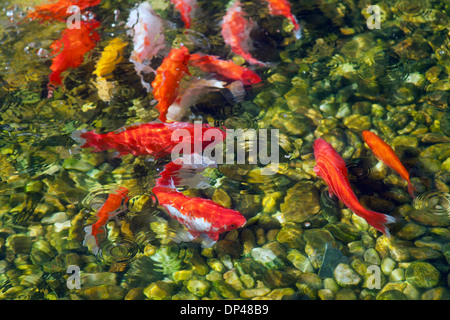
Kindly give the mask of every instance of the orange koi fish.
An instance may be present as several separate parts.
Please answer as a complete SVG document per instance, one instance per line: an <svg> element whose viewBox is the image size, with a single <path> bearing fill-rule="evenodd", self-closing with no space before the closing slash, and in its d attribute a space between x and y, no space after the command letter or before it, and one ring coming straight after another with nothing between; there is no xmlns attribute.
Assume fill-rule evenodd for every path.
<svg viewBox="0 0 450 320"><path fill-rule="evenodd" d="M397 156L392 148L379 137L374 133L366 130L362 132L364 140L370 148L375 156L385 164L392 169L398 173L403 179L407 181L408 185L408 191L412 198L416 198L414 194L415 189L410 180L409 174Z"/></svg>
<svg viewBox="0 0 450 320"><path fill-rule="evenodd" d="M98 254L99 250L99 244L97 236L100 233L104 232L103 228L110 219L125 211L128 207L126 205L129 198L128 195L128 189L121 187L114 192L108 195L108 197L106 201L97 212L96 217L97 215L98 219L93 225L87 226L84 228L86 235L83 244L87 246L92 247L94 254Z"/></svg>
<svg viewBox="0 0 450 320"><path fill-rule="evenodd" d="M222 21L222 26L221 33L225 43L231 47L231 49L235 54L240 55L249 63L264 66L265 64L252 57L248 50L252 48L251 42L250 33L254 26L254 23L246 19L239 0L233 0L229 5L226 13Z"/></svg>
<svg viewBox="0 0 450 320"><path fill-rule="evenodd" d="M230 60L221 60L216 56L206 55L197 53L195 54L191 54L189 61L190 65L200 68L202 71L212 73L229 80L237 81L237 80L242 82L246 85L253 85L261 82L261 78L254 72L248 68L236 64Z"/></svg>
<svg viewBox="0 0 450 320"><path fill-rule="evenodd" d="M218 143L224 141L226 132L217 128L212 127L207 124L200 124L184 122L161 123L157 122L151 122L127 127L117 131L104 134L99 134L94 131L76 131L72 133L72 139L81 144L81 148L93 147L95 152L99 152L111 149L115 149L119 156L130 154L135 156L144 155L149 155L157 159L170 154L176 146L180 144L180 140L172 137L175 132L186 132L190 138L189 144L191 150L196 150L197 144L202 151L207 147L212 147ZM220 135L221 141L211 140L202 137L206 134L215 138Z"/></svg>
<svg viewBox="0 0 450 320"><path fill-rule="evenodd" d="M158 102L156 107L160 112L159 120L166 122L166 117L167 111L170 106L175 100L178 94L180 82L184 75L189 74L188 68L189 52L187 48L182 46L178 49L174 48L170 51L168 56L163 60L162 64L158 67L156 76L154 80L151 84L153 89L153 96Z"/></svg>
<svg viewBox="0 0 450 320"><path fill-rule="evenodd" d="M331 145L321 138L315 140L313 147L314 147L314 153L317 165L314 168L316 175L325 181L329 188L330 197L335 195L350 209L356 214L366 220L371 226L389 236L390 235L389 231L385 224L395 223L394 217L368 210L360 204L349 183L347 169L344 161Z"/></svg>
<svg viewBox="0 0 450 320"><path fill-rule="evenodd" d="M194 197L189 197L178 191L172 188L168 188L156 186L152 190L158 200L159 204L164 207L170 216L185 226L188 230L190 234L190 238L181 241L190 241L200 237L203 246L208 247L214 244L219 239L219 234L231 230L242 227L246 222L245 217L239 212L219 205L212 200Z"/></svg>
<svg viewBox="0 0 450 320"><path fill-rule="evenodd" d="M198 5L196 0L171 0L171 3L175 5L175 9L179 11L181 15L181 19L182 19L185 25L185 28L189 29L191 25L192 21L195 16L196 10L198 9Z"/></svg>
<svg viewBox="0 0 450 320"><path fill-rule="evenodd" d="M65 21L73 12L67 9L73 6L77 6L81 12L82 11L90 7L99 5L102 0L60 0L55 3L45 4L38 6L32 11L27 14L27 17L32 19L49 20L54 20Z"/></svg>
<svg viewBox="0 0 450 320"><path fill-rule="evenodd" d="M291 4L286 0L264 0L268 2L269 13L272 15L281 15L289 19L294 26L294 35L298 40L301 36L301 29L296 18L291 12Z"/></svg>
<svg viewBox="0 0 450 320"><path fill-rule="evenodd" d="M62 37L52 43L50 47L52 50L51 54L56 55L52 60L52 64L50 68L52 72L49 77L49 95L51 95L53 88L62 84L61 73L70 68L76 68L82 64L84 60L84 55L95 47L100 38L99 34L95 29L100 26L100 22L94 20L89 22L81 21L80 28L66 29L62 32Z"/></svg>

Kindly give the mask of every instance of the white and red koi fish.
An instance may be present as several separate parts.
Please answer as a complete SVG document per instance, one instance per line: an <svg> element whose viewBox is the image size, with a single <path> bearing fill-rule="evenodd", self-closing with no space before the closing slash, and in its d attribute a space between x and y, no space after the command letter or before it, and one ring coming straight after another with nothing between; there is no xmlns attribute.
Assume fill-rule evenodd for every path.
<svg viewBox="0 0 450 320"><path fill-rule="evenodd" d="M181 14L181 18L184 22L185 28L189 29L191 26L192 21L195 17L198 9L198 5L196 0L171 0L171 3L174 4L176 10Z"/></svg>
<svg viewBox="0 0 450 320"><path fill-rule="evenodd" d="M188 149L194 150L198 149L203 150L207 147L211 147L225 140L225 131L212 127L207 124L195 124L184 122L162 123L154 122L139 124L127 127L117 131L104 134L99 134L94 131L76 131L72 133L72 139L81 144L81 148L93 147L95 152L99 152L111 149L115 149L120 156L128 154L132 154L135 156L144 155L148 155L152 156L156 159L169 155L180 142L178 137L173 138L174 133L184 133L188 136L190 148ZM215 138L220 134L221 141L209 140L203 139L205 133ZM180 136L184 141L184 137Z"/></svg>
<svg viewBox="0 0 450 320"><path fill-rule="evenodd" d="M225 43L231 47L231 49L235 54L240 55L249 63L264 66L264 63L254 58L249 52L252 47L252 42L250 37L250 33L254 26L253 22L248 20L244 17L245 13L243 11L239 0L232 0L222 21L222 26L221 33Z"/></svg>
<svg viewBox="0 0 450 320"><path fill-rule="evenodd" d="M362 134L365 141L372 151L375 156L389 167L398 173L403 179L407 181L408 185L408 191L412 198L416 198L414 194L415 189L410 180L409 173L403 165L393 149L379 137L375 133L365 130Z"/></svg>
<svg viewBox="0 0 450 320"><path fill-rule="evenodd" d="M93 225L87 226L84 228L86 235L83 244L91 248L94 254L99 254L99 244L97 234L104 232L103 228L109 220L123 212L127 209L127 202L129 198L128 193L128 189L121 187L114 192L108 195L108 198L98 211L96 215L98 219Z"/></svg>
<svg viewBox="0 0 450 320"><path fill-rule="evenodd" d="M207 199L186 196L182 193L172 188L168 188L156 186L152 190L158 200L159 204L165 208L170 216L185 226L188 230L191 236L190 241L200 237L203 240L202 245L208 247L214 244L219 239L219 234L228 231L244 226L246 220L244 216L239 212L219 205L211 200Z"/></svg>
<svg viewBox="0 0 450 320"><path fill-rule="evenodd" d="M196 153L185 155L170 162L164 166L164 170L159 175L161 176L156 181L156 186L175 189L180 187L203 188L211 186L207 177L201 174L207 167L217 167L217 163L212 160Z"/></svg>
<svg viewBox="0 0 450 320"><path fill-rule="evenodd" d="M226 80L241 81L244 85L248 86L256 84L261 82L261 78L253 71L248 68L236 64L230 60L224 60L220 59L216 56L195 53L190 55L189 64L198 68L205 72L213 73L222 78Z"/></svg>
<svg viewBox="0 0 450 320"><path fill-rule="evenodd" d="M281 15L290 20L291 22L294 26L294 34L297 39L300 39L301 35L301 28L296 18L291 12L291 5L288 0L264 0L268 3L269 13L272 15Z"/></svg>
<svg viewBox="0 0 450 320"><path fill-rule="evenodd" d="M230 91L233 98L237 101L242 100L245 95L245 90L241 81L236 81L228 85L225 82L214 79L195 79L197 80L190 81L186 87L182 89L174 101L167 110L166 117L166 121L170 122L173 121L181 121L188 111L190 107L194 105L205 95L210 92L226 88Z"/></svg>
<svg viewBox="0 0 450 320"><path fill-rule="evenodd" d="M316 175L325 181L329 188L330 197L335 195L350 209L357 215L365 219L371 226L389 236L390 236L389 229L384 225L396 222L394 217L368 210L360 204L349 183L347 170L345 162L329 143L322 139L316 139L314 143L314 153L317 165L314 168Z"/></svg>
<svg viewBox="0 0 450 320"><path fill-rule="evenodd" d="M150 85L143 80L143 74L155 72L153 68L150 67L150 63L153 57L161 50L165 48L165 39L164 34L163 21L160 16L155 13L149 2L146 1L141 3L138 7L131 10L126 25L130 30L128 30L127 34L133 37L133 43L134 47L129 60L134 64L136 72L140 75L142 84L147 89L147 93L151 91Z"/></svg>

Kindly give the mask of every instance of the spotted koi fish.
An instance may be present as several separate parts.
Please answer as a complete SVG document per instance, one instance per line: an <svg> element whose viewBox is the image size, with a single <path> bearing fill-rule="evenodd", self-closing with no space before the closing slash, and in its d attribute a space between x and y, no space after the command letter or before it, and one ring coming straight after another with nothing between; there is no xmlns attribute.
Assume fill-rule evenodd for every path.
<svg viewBox="0 0 450 320"><path fill-rule="evenodd" d="M152 83L153 93L154 98L159 102L156 107L160 112L159 120L166 122L166 117L167 111L178 95L180 82L183 77L187 74L189 74L188 66L188 62L190 54L187 48L183 46L179 48L172 48L168 56L163 60L162 64L158 67L155 79Z"/></svg>
<svg viewBox="0 0 450 320"><path fill-rule="evenodd" d="M134 64L135 70L140 77L142 85L146 88L147 92L151 91L150 84L144 81L143 75L155 71L150 65L151 60L156 56L159 51L165 48L164 25L162 18L157 14L154 11L150 3L145 1L135 8L131 10L127 21L126 26L128 29L127 34L133 38L133 50L130 57L130 61Z"/></svg>
<svg viewBox="0 0 450 320"><path fill-rule="evenodd" d="M360 204L349 183L347 170L345 162L329 143L322 139L316 139L313 146L315 158L317 164L314 168L316 175L324 180L328 186L330 197L334 195L356 214L366 220L371 226L389 236L390 234L388 228L384 225L396 222L394 218L390 216L372 211L365 208Z"/></svg>
<svg viewBox="0 0 450 320"><path fill-rule="evenodd" d="M203 247L208 247L214 244L219 239L219 234L228 231L244 226L246 220L244 216L237 211L220 206L212 200L194 197L189 197L178 191L172 188L168 188L156 186L152 190L158 200L159 204L166 209L167 213L174 219L178 221L186 227L190 234L191 238L186 240L193 240L201 237Z"/></svg>
<svg viewBox="0 0 450 320"><path fill-rule="evenodd" d="M414 194L415 189L410 180L409 173L403 165L393 149L390 146L374 133L366 130L362 133L365 142L370 148L375 156L389 167L398 173L403 179L407 181L408 185L408 191L412 198L416 198Z"/></svg>
<svg viewBox="0 0 450 320"><path fill-rule="evenodd" d="M109 220L123 212L127 209L127 202L129 198L128 193L128 189L121 187L114 192L108 195L108 197L106 201L97 212L97 221L92 225L84 227L86 234L83 244L93 249L94 254L99 254L99 243L97 235L100 233L104 232L103 228Z"/></svg>
<svg viewBox="0 0 450 320"><path fill-rule="evenodd" d="M251 42L250 33L254 26L253 22L246 19L239 0L232 0L229 5L226 13L222 21L222 26L221 33L225 43L230 46L232 51L236 54L241 56L249 63L264 66L264 63L254 58L249 52L252 46Z"/></svg>

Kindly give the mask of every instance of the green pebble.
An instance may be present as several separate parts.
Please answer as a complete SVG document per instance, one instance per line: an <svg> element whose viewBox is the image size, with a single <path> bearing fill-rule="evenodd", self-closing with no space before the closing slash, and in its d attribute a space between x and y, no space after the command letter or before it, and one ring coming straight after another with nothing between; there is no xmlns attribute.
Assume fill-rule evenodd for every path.
<svg viewBox="0 0 450 320"><path fill-rule="evenodd" d="M414 262L406 269L405 276L406 280L414 286L420 288L431 288L436 286L439 282L440 278L440 274L438 270L431 264L426 262Z"/></svg>

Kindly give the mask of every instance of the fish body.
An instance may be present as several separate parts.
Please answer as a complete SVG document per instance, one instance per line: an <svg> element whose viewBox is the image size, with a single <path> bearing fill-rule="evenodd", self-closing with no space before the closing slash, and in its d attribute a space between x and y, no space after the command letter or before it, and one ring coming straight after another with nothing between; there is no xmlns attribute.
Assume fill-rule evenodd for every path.
<svg viewBox="0 0 450 320"><path fill-rule="evenodd" d="M96 255L99 251L98 246L99 242L97 236L98 234L103 232L103 228L110 219L125 211L127 207L126 208L126 204L129 198L128 193L128 189L121 187L114 192L110 194L105 202L97 212L97 221L92 225L85 227L86 236L83 244L94 248L93 250Z"/></svg>
<svg viewBox="0 0 450 320"><path fill-rule="evenodd" d="M150 63L153 57L161 50L165 48L165 42L163 21L159 15L155 13L149 2L143 2L137 7L130 11L126 26L128 29L127 34L133 38L133 50L130 57L130 61L134 64L136 72L140 75L142 84L148 91L152 91L150 85L143 80L143 74L155 72L150 66Z"/></svg>
<svg viewBox="0 0 450 320"><path fill-rule="evenodd" d="M62 32L61 38L53 42L50 47L52 50L51 54L56 56L52 60L50 68L52 72L49 77L49 90L53 87L62 85L62 80L61 73L70 68L76 68L83 63L85 54L95 48L96 44L100 40L100 36L95 29L100 26L100 22L93 20L88 22L84 21L81 21L80 28L66 29Z"/></svg>
<svg viewBox="0 0 450 320"><path fill-rule="evenodd" d="M181 18L184 23L185 27L185 28L189 29L191 26L192 21L198 8L198 4L196 0L171 0L171 2L175 7L176 10L181 14Z"/></svg>
<svg viewBox="0 0 450 320"><path fill-rule="evenodd" d="M119 156L130 154L135 156L144 155L148 155L152 156L156 159L163 157L171 153L175 147L181 142L176 139L172 139L172 135L177 131L189 135L191 150L195 149L196 145L200 145L202 150L208 146L212 146L221 141L203 141L203 135L210 130L218 130L224 139L225 135L225 131L212 127L207 124L198 125L185 122L177 122L167 123L151 122L149 123L139 124L127 127L121 130L104 134L99 134L94 131L76 131L72 134L72 138L81 144L81 148L93 147L96 152L114 149L118 152Z"/></svg>
<svg viewBox="0 0 450 320"><path fill-rule="evenodd" d="M403 165L393 149L385 142L373 132L366 130L362 133L365 142L370 148L375 156L389 167L398 173L403 179L407 181L408 185L408 191L412 198L415 197L414 193L415 189L410 180L409 173Z"/></svg>
<svg viewBox="0 0 450 320"><path fill-rule="evenodd" d="M219 234L231 230L241 227L246 223L245 217L237 211L220 206L212 200L194 197L189 197L178 191L172 188L168 188L156 186L152 190L158 200L159 204L164 207L170 216L184 225L192 236L191 240L195 239L202 235L206 235L208 239L207 246L214 244L219 239Z"/></svg>
<svg viewBox="0 0 450 320"><path fill-rule="evenodd" d="M239 81L243 82L244 85L253 85L261 82L261 78L253 71L248 68L236 64L230 60L224 60L220 59L216 56L195 53L190 55L189 64L200 69L205 72L213 73L228 80Z"/></svg>
<svg viewBox="0 0 450 320"><path fill-rule="evenodd" d="M68 17L72 14L71 10L67 10L72 6L77 6L81 12L82 11L90 7L99 5L102 0L59 0L58 2L47 4L40 5L34 8L34 11L29 12L27 15L28 18L35 20L53 20L66 21Z"/></svg>
<svg viewBox="0 0 450 320"><path fill-rule="evenodd" d="M366 220L371 226L389 236L389 231L385 224L394 223L395 221L394 217L368 210L360 204L349 183L347 169L345 165L345 162L329 143L322 139L316 139L314 143L314 153L317 165L314 168L316 175L325 181L329 188L330 197L334 195L356 214Z"/></svg>
<svg viewBox="0 0 450 320"><path fill-rule="evenodd" d="M124 41L120 38L115 38L110 40L108 44L104 49L99 60L96 65L96 68L93 73L99 78L111 78L113 72L117 64L123 61L124 56L123 52L128 43Z"/></svg>
<svg viewBox="0 0 450 320"><path fill-rule="evenodd" d="M167 111L170 106L175 100L178 94L181 79L187 74L189 74L188 68L189 52L187 48L183 46L179 48L172 48L168 56L163 61L156 71L156 76L152 84L154 98L159 102L156 107L160 112L159 119L164 122L166 121L166 117Z"/></svg>
<svg viewBox="0 0 450 320"><path fill-rule="evenodd" d="M190 82L186 87L181 89L178 95L175 100L170 106L167 110L166 117L166 121L181 121L186 114L190 107L196 104L204 95L213 90L217 90L225 88L225 83L214 79L197 79Z"/></svg>
<svg viewBox="0 0 450 320"><path fill-rule="evenodd" d="M301 29L299 24L295 16L292 14L291 9L291 5L288 0L264 0L268 3L269 13L272 15L279 15L283 16L291 21L291 22L294 26L294 33L297 39L301 38Z"/></svg>
<svg viewBox="0 0 450 320"><path fill-rule="evenodd" d="M180 187L203 188L210 186L209 179L205 176L201 174L207 167L217 167L217 163L212 160L196 153L184 155L170 162L164 166L164 170L159 174L160 178L156 179L156 185L160 187L171 188L176 189Z"/></svg>
<svg viewBox="0 0 450 320"><path fill-rule="evenodd" d="M222 26L221 33L225 43L231 47L231 49L235 54L240 55L249 63L264 66L264 63L254 58L249 52L252 47L250 33L254 26L254 23L246 19L239 0L233 0L230 4L225 15L222 20Z"/></svg>

